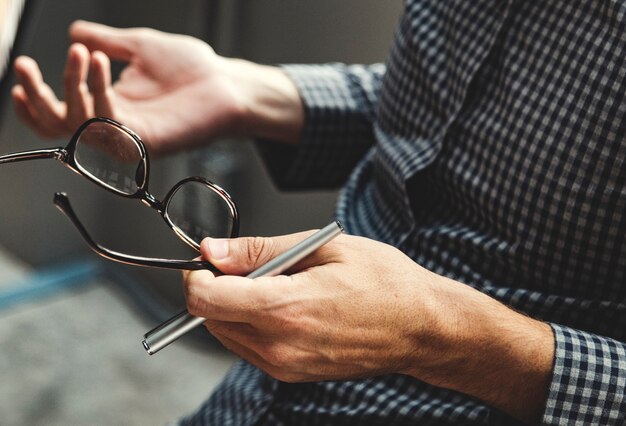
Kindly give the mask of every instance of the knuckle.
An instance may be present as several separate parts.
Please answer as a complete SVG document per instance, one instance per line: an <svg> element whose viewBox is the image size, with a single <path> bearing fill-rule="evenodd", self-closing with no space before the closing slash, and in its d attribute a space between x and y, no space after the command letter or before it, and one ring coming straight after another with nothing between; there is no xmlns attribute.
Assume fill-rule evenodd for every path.
<svg viewBox="0 0 626 426"><path fill-rule="evenodd" d="M190 314L198 316L200 314L206 311L210 301L206 299L208 295L201 293L199 283L196 282L191 275L184 281L184 291L187 307Z"/></svg>
<svg viewBox="0 0 626 426"><path fill-rule="evenodd" d="M160 32L150 27L139 27L138 30L139 34L144 37L149 37L154 36L160 33Z"/></svg>
<svg viewBox="0 0 626 426"><path fill-rule="evenodd" d="M278 357L274 348L272 345L263 345L258 348L258 353L265 362L272 366L277 366Z"/></svg>
<svg viewBox="0 0 626 426"><path fill-rule="evenodd" d="M190 314L195 315L199 312L200 304L199 299L195 293L191 291L186 291L186 293L185 293L187 309Z"/></svg>
<svg viewBox="0 0 626 426"><path fill-rule="evenodd" d="M257 237L253 237L246 240L247 245L246 249L247 261L251 267L255 268L265 263L272 255L274 247L273 241L271 238Z"/></svg>
<svg viewBox="0 0 626 426"><path fill-rule="evenodd" d="M34 97L39 100L44 99L47 97L48 92L45 86L43 85L39 85L34 91Z"/></svg>
<svg viewBox="0 0 626 426"><path fill-rule="evenodd" d="M185 277L184 278L183 282L183 286L184 296L188 299L192 294L192 286L191 281L189 275Z"/></svg>
<svg viewBox="0 0 626 426"><path fill-rule="evenodd" d="M187 309L190 314L196 316L204 316L204 314L207 310L208 303L202 298L195 294L187 298Z"/></svg>
<svg viewBox="0 0 626 426"><path fill-rule="evenodd" d="M262 354L265 361L274 366L281 367L285 367L289 365L292 360L292 357L289 353L289 351L279 345L273 344L264 349Z"/></svg>
<svg viewBox="0 0 626 426"><path fill-rule="evenodd" d="M131 29L133 37L133 40L139 45L146 42L155 37L155 36L160 33L156 30L148 27L136 27L138 28Z"/></svg>
<svg viewBox="0 0 626 426"><path fill-rule="evenodd" d="M85 82L80 82L78 86L78 92L83 96L87 96L90 94L89 85Z"/></svg>

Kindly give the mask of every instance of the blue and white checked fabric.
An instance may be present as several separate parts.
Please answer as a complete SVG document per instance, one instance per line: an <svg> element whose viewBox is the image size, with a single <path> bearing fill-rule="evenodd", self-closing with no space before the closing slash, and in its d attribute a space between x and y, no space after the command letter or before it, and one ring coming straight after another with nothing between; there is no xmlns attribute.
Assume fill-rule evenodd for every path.
<svg viewBox="0 0 626 426"><path fill-rule="evenodd" d="M368 66L325 65L284 67L299 87L305 103L307 122L301 146L291 150L264 142L260 148L277 183L288 189L344 185L336 214L351 234L362 235L394 245L424 267L474 287L520 311L551 323L555 335L556 351L552 380L542 419L545 424L626 424L626 1L407 0L387 64ZM513 420L478 400L398 374L353 381L295 384L280 383L249 364L241 361L199 411L183 421L191 424L512 424Z"/></svg>

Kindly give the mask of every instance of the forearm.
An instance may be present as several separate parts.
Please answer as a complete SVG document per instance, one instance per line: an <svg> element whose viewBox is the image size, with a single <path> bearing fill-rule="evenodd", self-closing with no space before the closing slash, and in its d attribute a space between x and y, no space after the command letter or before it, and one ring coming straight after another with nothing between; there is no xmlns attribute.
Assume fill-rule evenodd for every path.
<svg viewBox="0 0 626 426"><path fill-rule="evenodd" d="M438 287L442 293L436 306L441 322L437 326L437 336L425 342L423 336L419 338L419 345L427 345L426 350L432 350L436 355L432 364L412 368L408 374L437 386L453 389L480 399L510 415L528 423L536 423L540 418L548 392L554 354L554 341L552 331L549 325L517 313L493 299L467 286L442 277L436 277L441 281Z"/></svg>
<svg viewBox="0 0 626 426"><path fill-rule="evenodd" d="M323 189L334 189L340 187L346 180L354 168L375 142L374 126L380 86L386 69L383 64L361 65L349 65L336 63L317 65L284 65L280 68L295 83L304 107L304 125L298 138L299 142L296 149L285 149L284 143L274 144L271 138L262 138L258 146L270 174L275 184L283 190Z"/></svg>
<svg viewBox="0 0 626 426"><path fill-rule="evenodd" d="M234 95L238 106L237 110L239 115L236 121L238 127L233 131L236 135L261 139L265 139L294 144L298 142L304 125L304 108L297 88L292 80L278 67L262 65L239 59L223 58L225 66L233 87Z"/></svg>

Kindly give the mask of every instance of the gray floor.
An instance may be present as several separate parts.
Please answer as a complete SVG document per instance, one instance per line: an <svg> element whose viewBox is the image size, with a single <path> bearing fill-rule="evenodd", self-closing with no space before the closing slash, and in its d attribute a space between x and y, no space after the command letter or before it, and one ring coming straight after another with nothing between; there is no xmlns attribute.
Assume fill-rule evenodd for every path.
<svg viewBox="0 0 626 426"><path fill-rule="evenodd" d="M77 289L29 302L24 302L0 310L0 425L147 425L164 424L192 410L209 394L235 360L233 356L221 350L201 351L185 345L175 344L152 357L147 356L140 344L140 338L146 330L152 327L125 302L116 287L97 279ZM0 248L0 292L25 279L33 272L12 258Z"/></svg>

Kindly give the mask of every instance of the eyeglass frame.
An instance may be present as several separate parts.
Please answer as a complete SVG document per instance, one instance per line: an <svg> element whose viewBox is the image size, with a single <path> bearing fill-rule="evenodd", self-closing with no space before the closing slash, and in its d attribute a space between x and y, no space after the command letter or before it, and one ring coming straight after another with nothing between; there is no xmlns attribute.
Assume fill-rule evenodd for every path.
<svg viewBox="0 0 626 426"><path fill-rule="evenodd" d="M52 158L58 160L77 174L85 177L101 187L117 195L127 198L140 200L143 204L156 210L167 224L180 239L197 251L201 247L174 224L167 213L167 207L172 197L181 186L192 181L204 184L216 193L228 205L233 223L230 234L227 238L234 238L238 236L239 228L239 214L236 204L227 192L219 186L204 178L197 176L185 178L173 186L161 202L148 191L148 185L150 166L148 154L143 142L137 134L122 124L112 119L104 117L96 117L88 120L81 125L74 134L65 148L60 147L27 151L15 153L0 155L0 164L31 160ZM132 138L139 150L143 172L142 182L136 181L137 190L131 194L121 191L96 178L76 161L76 146L83 131L94 122L103 122L114 126L123 131ZM73 210L65 193L55 193L54 203L68 218L78 230L91 249L100 255L108 259L132 265L186 270L207 269L217 272L220 271L209 262L194 260L175 260L150 258L124 254L109 249L95 242L82 224Z"/></svg>
<svg viewBox="0 0 626 426"><path fill-rule="evenodd" d="M88 120L81 125L72 136L68 144L65 148L59 147L26 151L0 155L0 164L39 159L48 159L52 158L58 160L77 174L81 175L109 191L121 196L129 198L135 198L137 193L141 187L145 187L149 176L149 164L148 155L143 142L137 134L125 126L112 119L104 117L96 117ZM94 122L104 122L119 128L131 136L136 143L139 149L144 170L143 184L138 186L138 191L134 194L128 194L112 187L97 179L86 170L82 170L77 162L75 157L77 143L80 136L85 129Z"/></svg>

